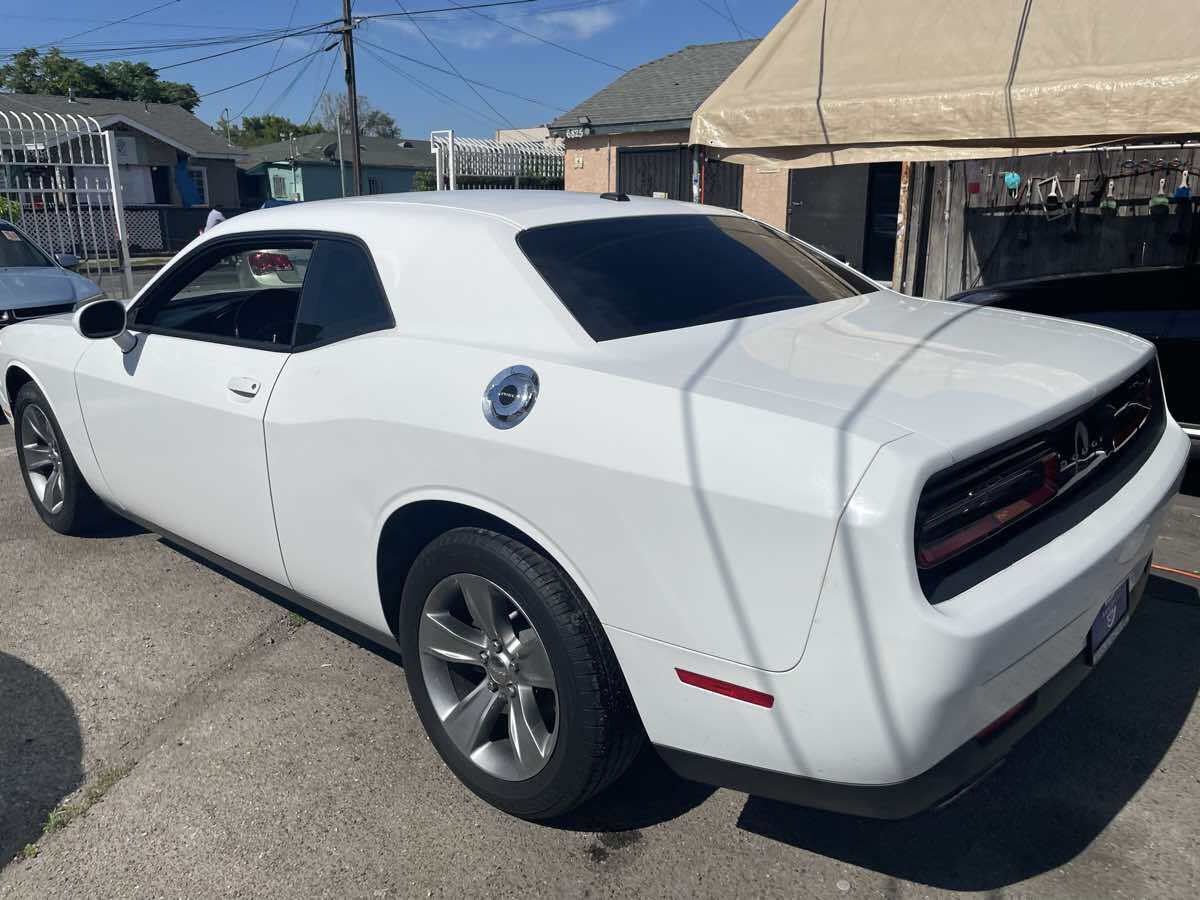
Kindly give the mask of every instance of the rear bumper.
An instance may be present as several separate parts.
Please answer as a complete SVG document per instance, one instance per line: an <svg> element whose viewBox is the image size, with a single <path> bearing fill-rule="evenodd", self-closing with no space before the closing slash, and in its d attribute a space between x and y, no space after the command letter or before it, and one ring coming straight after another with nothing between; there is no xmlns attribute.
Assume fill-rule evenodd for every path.
<svg viewBox="0 0 1200 900"><path fill-rule="evenodd" d="M1052 712L1092 671L1083 651L1034 693L1021 713L985 739L972 738L927 771L905 781L884 785L854 785L817 780L744 765L656 744L656 750L670 768L683 778L784 802L858 816L881 819L902 819L953 801L997 770L1014 746ZM1130 593L1130 618L1138 611L1150 574L1150 560Z"/></svg>
<svg viewBox="0 0 1200 900"><path fill-rule="evenodd" d="M1054 694L1067 692L1096 615L1123 579L1135 591L1182 476L1189 443L1172 421L1149 458L1115 495L1072 528L977 585L936 606L929 603L917 582L911 546L895 539L911 529L917 497L896 495L911 479L914 436L886 446L862 479L835 540L819 604L799 664L787 671L771 671L703 654L608 626L607 631L652 743L699 759L667 753L682 774L805 803L873 815L903 816L938 802L994 765L1017 738L1051 708ZM678 668L772 695L774 704L766 708L693 687L673 676ZM1039 700L985 747L976 746L975 735L1037 693ZM708 760L728 760L733 767L719 767Z"/></svg>

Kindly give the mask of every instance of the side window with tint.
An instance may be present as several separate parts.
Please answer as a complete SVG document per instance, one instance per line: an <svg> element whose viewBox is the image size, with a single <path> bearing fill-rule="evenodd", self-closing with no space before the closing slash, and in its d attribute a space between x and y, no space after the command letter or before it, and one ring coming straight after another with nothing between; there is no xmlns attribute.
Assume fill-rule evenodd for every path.
<svg viewBox="0 0 1200 900"><path fill-rule="evenodd" d="M266 346L269 350L290 348L300 300L314 242L262 238L257 241L220 245L183 264L136 313L134 327L185 337Z"/></svg>
<svg viewBox="0 0 1200 900"><path fill-rule="evenodd" d="M390 307L379 283L373 263L365 249L350 240L320 239L306 276L295 336L295 347L297 351L349 337L392 327L394 323Z"/></svg>

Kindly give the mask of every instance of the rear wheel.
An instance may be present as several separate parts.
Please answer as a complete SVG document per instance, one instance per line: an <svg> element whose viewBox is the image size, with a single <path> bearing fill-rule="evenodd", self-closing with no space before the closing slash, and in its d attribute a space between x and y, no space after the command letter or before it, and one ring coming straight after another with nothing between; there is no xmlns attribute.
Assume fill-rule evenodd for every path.
<svg viewBox="0 0 1200 900"><path fill-rule="evenodd" d="M35 510L47 525L61 534L85 534L112 516L82 477L46 398L34 383L29 382L19 390L13 402L14 436L24 482Z"/></svg>
<svg viewBox="0 0 1200 900"><path fill-rule="evenodd" d="M485 529L459 528L436 539L419 555L406 582L401 607L401 641L412 700L434 745L454 773L478 796L508 813L538 820L563 814L597 793L623 773L642 744L643 734L621 674L598 621L567 576L542 554L515 540Z"/></svg>

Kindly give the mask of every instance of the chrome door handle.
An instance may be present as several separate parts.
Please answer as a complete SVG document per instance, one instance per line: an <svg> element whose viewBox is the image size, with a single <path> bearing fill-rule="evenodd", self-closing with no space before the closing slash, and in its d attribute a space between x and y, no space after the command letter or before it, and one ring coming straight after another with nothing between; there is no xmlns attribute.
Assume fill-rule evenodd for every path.
<svg viewBox="0 0 1200 900"><path fill-rule="evenodd" d="M247 377L234 377L229 382L227 386L229 390L233 393L243 397L251 398L257 395L260 387L260 382L255 379Z"/></svg>

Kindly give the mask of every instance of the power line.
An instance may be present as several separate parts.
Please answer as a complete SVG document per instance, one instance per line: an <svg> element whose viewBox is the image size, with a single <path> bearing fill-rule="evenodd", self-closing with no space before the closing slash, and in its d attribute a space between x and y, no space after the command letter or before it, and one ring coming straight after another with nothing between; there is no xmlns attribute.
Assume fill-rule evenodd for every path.
<svg viewBox="0 0 1200 900"><path fill-rule="evenodd" d="M244 114L253 104L259 96L268 79L264 78L259 84L250 100L248 101L234 118L239 120ZM298 7L299 0L293 0L293 4L286 28L290 29ZM274 67L277 62L283 46L283 41L281 40L276 47L270 66Z"/></svg>
<svg viewBox="0 0 1200 900"><path fill-rule="evenodd" d="M730 21L734 26L737 31L740 38L744 39L746 34L734 17L728 0L724 0L724 5Z"/></svg>
<svg viewBox="0 0 1200 900"><path fill-rule="evenodd" d="M740 39L745 37L742 30L735 20L729 15L722 11L705 0L696 0L702 5L708 9L713 13L731 24L735 29Z"/></svg>
<svg viewBox="0 0 1200 900"><path fill-rule="evenodd" d="M206 92L199 95L201 99L239 87L271 74L274 72L290 67L308 58L326 50L332 49L332 44L330 47L322 48L308 52L294 60L252 77L216 90Z"/></svg>
<svg viewBox="0 0 1200 900"><path fill-rule="evenodd" d="M279 109L284 101L290 94L299 82L312 66L316 58L316 55L310 55L304 65L300 67L296 74L281 93L267 109ZM266 78L264 78L260 84L266 83Z"/></svg>
<svg viewBox="0 0 1200 900"><path fill-rule="evenodd" d="M421 27L407 12L400 0L395 0L396 4L408 17L410 23L414 26L429 45L436 51L439 56L483 103L512 128L516 128L515 124L506 117L472 85Z"/></svg>
<svg viewBox="0 0 1200 900"><path fill-rule="evenodd" d="M82 56L101 53L120 52L152 52L226 45L258 40L264 38L279 38L301 33L307 33L331 24L336 20L307 26L300 26L292 32L282 29L274 29L220 37L182 38L151 42L111 46L103 45L84 45L60 47L55 49ZM30 48L15 48L21 50ZM10 53L6 56L16 55Z"/></svg>
<svg viewBox="0 0 1200 900"><path fill-rule="evenodd" d="M308 116L305 120L304 125L308 125L316 111L321 99L325 94L330 78L340 56L341 49L339 44L333 56L322 87L318 94L311 110Z"/></svg>
<svg viewBox="0 0 1200 900"><path fill-rule="evenodd" d="M374 59L382 65L397 74L407 79L423 89L432 96L438 97L464 110L490 126L495 126L503 123L443 92L413 75L403 70L386 60L370 47L365 47L366 52Z"/></svg>
<svg viewBox="0 0 1200 900"><path fill-rule="evenodd" d="M169 28L200 30L237 31L239 26L225 26L190 23L168 22L154 20L136 22L130 21L125 23L132 27ZM55 21L81 23L90 23L106 26L114 23L109 20L78 17L63 17L9 13L4 13L5 19L19 19L43 22L51 22Z"/></svg>
<svg viewBox="0 0 1200 900"><path fill-rule="evenodd" d="M452 77L457 76L455 72L440 67L372 42L360 37L358 42L420 66ZM486 82L468 78L458 75L462 80L495 92L509 96L537 105L561 112L567 112L565 108L536 99L524 96L495 86Z"/></svg>
<svg viewBox="0 0 1200 900"><path fill-rule="evenodd" d="M625 67L610 63L574 49L547 39L497 18L485 14L473 9L469 9L474 15L500 25L513 31L539 41L543 43L579 57L622 72L630 71ZM454 4L454 0L448 1ZM468 7L458 7L464 9Z"/></svg>
<svg viewBox="0 0 1200 900"><path fill-rule="evenodd" d="M84 35L135 19L141 16L179 2L181 0L165 0L167 1L148 9L132 14L121 19L106 22L93 28L78 32L53 41L35 46L42 47L48 47Z"/></svg>
<svg viewBox="0 0 1200 900"><path fill-rule="evenodd" d="M100 53L137 52L145 53L235 43L286 34L287 28L266 29L235 36L216 36L193 39L182 38L142 43L113 45L97 44L81 44L75 47L63 46L65 42L117 24L121 24L182 0L166 0L166 2L118 20L100 20L99 26L33 46L33 50L53 46L65 52L81 56ZM529 4L540 0L493 0L488 2L414 10L409 13L382 13L354 17L356 23L377 18L413 17L481 8ZM339 23L342 19L331 19L296 27L301 32L308 32L316 28ZM28 47L17 47L1 51L7 59ZM226 26L210 26L219 30L234 30ZM188 26L202 28L207 26Z"/></svg>
<svg viewBox="0 0 1200 900"><path fill-rule="evenodd" d="M356 17L357 21L381 18L392 18L407 17L462 10L520 5L536 2L539 0L494 0L494 2L475 3L468 6L460 6L424 9L411 12L370 14Z"/></svg>
<svg viewBox="0 0 1200 900"><path fill-rule="evenodd" d="M273 66L277 59L284 40L291 37L304 35L320 29L320 27L290 33L212 54L162 66L156 67L156 71L162 71L203 61L258 47L274 42L280 42L280 46L276 48L276 53L271 65Z"/></svg>

